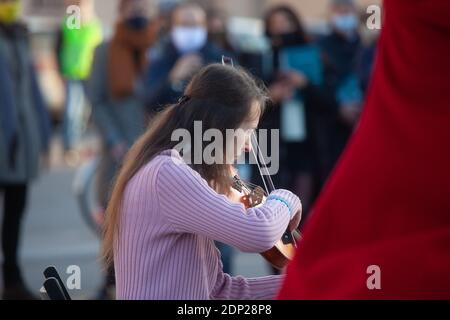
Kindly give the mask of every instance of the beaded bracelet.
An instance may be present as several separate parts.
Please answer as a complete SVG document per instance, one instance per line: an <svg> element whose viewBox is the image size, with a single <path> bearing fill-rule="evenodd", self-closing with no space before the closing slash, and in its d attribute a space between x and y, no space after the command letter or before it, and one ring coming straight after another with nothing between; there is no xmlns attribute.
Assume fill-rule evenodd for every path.
<svg viewBox="0 0 450 320"><path fill-rule="evenodd" d="M277 196L271 195L270 194L267 198L267 202L269 200L276 200L281 202L288 208L289 212L289 213L292 219L292 209L288 202L282 198Z"/></svg>

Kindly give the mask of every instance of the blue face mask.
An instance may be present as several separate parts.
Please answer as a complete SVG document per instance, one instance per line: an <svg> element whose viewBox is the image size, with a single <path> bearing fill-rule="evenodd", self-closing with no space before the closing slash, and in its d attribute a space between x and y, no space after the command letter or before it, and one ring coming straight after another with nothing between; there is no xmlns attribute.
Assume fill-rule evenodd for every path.
<svg viewBox="0 0 450 320"><path fill-rule="evenodd" d="M149 19L146 17L141 16L137 16L135 17L130 18L126 20L125 19L125 24L130 28L134 30L141 30L145 28L149 23Z"/></svg>
<svg viewBox="0 0 450 320"><path fill-rule="evenodd" d="M333 17L332 22L335 29L344 33L350 33L354 31L358 28L358 21L357 17L353 14L348 14L344 15L337 15Z"/></svg>

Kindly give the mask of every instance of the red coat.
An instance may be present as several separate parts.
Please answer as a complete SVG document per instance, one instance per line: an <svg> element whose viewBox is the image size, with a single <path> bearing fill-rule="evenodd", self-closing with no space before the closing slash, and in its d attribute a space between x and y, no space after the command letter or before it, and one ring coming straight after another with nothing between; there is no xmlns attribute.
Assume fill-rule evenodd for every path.
<svg viewBox="0 0 450 320"><path fill-rule="evenodd" d="M317 202L294 261L288 267L286 280L279 295L279 299L380 299L450 298L450 0L386 0L383 7L384 19L374 75L360 125ZM367 286L368 273L367 268L372 265L380 266L380 289L369 290Z"/></svg>

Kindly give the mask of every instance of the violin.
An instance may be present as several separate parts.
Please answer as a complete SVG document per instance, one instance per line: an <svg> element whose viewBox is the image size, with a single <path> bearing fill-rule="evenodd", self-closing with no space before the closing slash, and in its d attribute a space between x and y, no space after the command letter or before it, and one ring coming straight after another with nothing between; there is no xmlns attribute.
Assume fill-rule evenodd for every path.
<svg viewBox="0 0 450 320"><path fill-rule="evenodd" d="M293 259L296 249L296 241L300 239L300 235L297 230L290 231L290 225L279 241L270 249L264 252L260 253L272 266L278 269L283 269L289 261ZM238 200L238 202L243 204L246 209L256 207L264 203L267 196L266 192L264 191L262 187L243 182L237 174L233 178L233 182L232 186L233 190L233 198Z"/></svg>
<svg viewBox="0 0 450 320"><path fill-rule="evenodd" d="M237 174L234 175L232 185L232 192L231 197L233 197L235 201L242 203L247 208L251 208L262 204L270 192L271 191L275 190L275 188L257 140L256 136L253 131L251 136L252 142L252 152L259 170L262 180L264 184L265 190L262 187L249 184L242 181ZM301 237L297 230L291 230L293 229L292 225L296 223L295 219L292 219L286 231L278 242L274 246L274 247L264 252L260 253L272 266L278 269L283 269L289 261L293 259L297 247L296 243ZM222 65L229 65L235 67L232 59L222 55Z"/></svg>

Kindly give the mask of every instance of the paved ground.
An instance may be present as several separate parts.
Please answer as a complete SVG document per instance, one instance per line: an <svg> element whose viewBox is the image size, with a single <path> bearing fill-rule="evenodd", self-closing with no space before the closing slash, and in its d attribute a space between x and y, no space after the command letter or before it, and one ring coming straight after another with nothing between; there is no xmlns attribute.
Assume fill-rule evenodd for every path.
<svg viewBox="0 0 450 320"><path fill-rule="evenodd" d="M65 272L69 265L78 265L81 269L81 290L72 291L71 295L77 299L89 299L95 296L97 290L100 286L102 281L102 274L98 258L99 241L95 234L89 229L83 220L77 206L72 187L76 168L70 168L61 164L58 140L55 141L52 153L52 164L50 170L43 174L39 180L34 183L30 196L23 233L21 260L24 267L24 275L31 288L37 293L43 282L42 272L47 265L55 265L65 280L68 276ZM234 273L246 276L259 276L268 274L269 269L263 259L258 255L243 254L237 252L234 261Z"/></svg>

